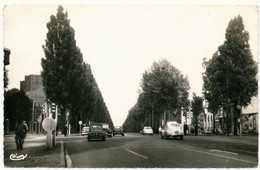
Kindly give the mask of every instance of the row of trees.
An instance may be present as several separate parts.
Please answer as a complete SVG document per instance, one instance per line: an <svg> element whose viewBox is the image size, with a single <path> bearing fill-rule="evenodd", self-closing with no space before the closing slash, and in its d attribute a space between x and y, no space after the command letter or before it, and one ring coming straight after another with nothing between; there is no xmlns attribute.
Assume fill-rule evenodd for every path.
<svg viewBox="0 0 260 170"><path fill-rule="evenodd" d="M161 60L161 61L153 63L152 67L144 72L142 77L141 84L141 88L139 92L139 96L136 104L130 110L126 120L123 125L126 131L139 132L141 128L145 125L150 125L156 132L161 123L160 121L162 117L170 117L176 120L181 121L181 110L184 110L184 114L189 108L189 99L188 101L189 89L190 89L187 76L185 76L167 60Z"/></svg>
<svg viewBox="0 0 260 170"><path fill-rule="evenodd" d="M209 103L209 110L215 115L222 107L226 116L225 120L227 133L228 135L233 125L234 129L234 134L237 134L237 128L238 119L240 116L241 107L246 107L251 102L251 98L257 95L258 87L257 77L256 76L258 71L257 68L257 63L253 59L248 41L249 41L249 33L245 31L243 21L241 16L238 16L231 20L226 30L225 39L224 43L218 47L218 50L214 53L212 58L208 61L204 59L203 64L205 71L203 74L203 93L206 99Z"/></svg>
<svg viewBox="0 0 260 170"><path fill-rule="evenodd" d="M180 117L181 109L182 107L184 110L184 117L190 106L193 113L193 123L198 125L198 118L199 114L203 113L203 98L208 102L208 110L213 113L213 120L215 121L215 116L222 108L224 111L224 120L227 134L228 136L232 127L234 130L234 134L237 135L238 119L240 117L242 107L246 107L251 102L251 98L257 95L258 88L257 75L257 64L253 59L248 41L249 41L249 33L245 31L243 21L240 15L229 21L229 24L226 30L225 41L218 49L210 60L203 59L203 66L206 71L202 74L203 78L203 97L193 94L193 100L189 103L188 96L189 85L187 77L185 77L167 61L163 60L158 63L154 63L152 67L143 74L140 93L137 103L130 110L126 120L124 123L124 128L128 131L138 132L144 125L151 125L156 132L163 114L170 113L174 115L176 120ZM213 130L215 130L215 123L214 124Z"/></svg>
<svg viewBox="0 0 260 170"><path fill-rule="evenodd" d="M61 111L61 114L64 119L63 121L65 124L65 118L68 112L69 114L69 120L76 131L79 120L83 120L83 122L93 121L100 122L105 122L113 125L111 118L100 91L92 73L90 65L84 62L82 54L79 48L77 47L75 37L75 31L70 25L70 21L68 18L68 13L64 11L63 7L59 6L57 10L57 16L51 15L50 20L47 24L48 31L46 35L45 45L43 47L45 58L42 58L42 66L43 70L41 74L42 75L43 85L48 99L58 105Z"/></svg>

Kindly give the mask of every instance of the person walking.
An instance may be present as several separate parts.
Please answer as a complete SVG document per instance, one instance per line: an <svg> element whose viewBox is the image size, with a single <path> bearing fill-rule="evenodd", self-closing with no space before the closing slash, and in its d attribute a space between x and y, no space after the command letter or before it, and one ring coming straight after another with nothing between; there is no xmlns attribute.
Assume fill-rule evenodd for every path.
<svg viewBox="0 0 260 170"><path fill-rule="evenodd" d="M64 127L64 136L67 136L67 132L68 128L66 124Z"/></svg>
<svg viewBox="0 0 260 170"><path fill-rule="evenodd" d="M25 121L19 120L18 119L18 123L15 130L16 131L15 136L16 134L15 138L16 146L17 146L17 150L22 150L23 148L23 146L24 140L26 136L27 128L24 122Z"/></svg>

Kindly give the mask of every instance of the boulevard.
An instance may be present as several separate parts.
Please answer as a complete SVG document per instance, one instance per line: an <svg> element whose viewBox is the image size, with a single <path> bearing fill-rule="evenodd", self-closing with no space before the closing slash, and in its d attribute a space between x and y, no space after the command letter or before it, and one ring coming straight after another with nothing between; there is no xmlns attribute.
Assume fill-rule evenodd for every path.
<svg viewBox="0 0 260 170"><path fill-rule="evenodd" d="M162 139L158 134L150 135L144 135L136 133L126 133L125 136L114 136L103 141L95 140L89 142L86 136L82 136L78 134L73 134L66 137L62 135L58 135L56 139L58 146L54 147L51 151L47 151L44 147L46 144L46 136L42 134L40 135L30 135L25 141L24 150L19 152L15 151L15 144L12 136L10 135L4 137L4 161L5 165L12 167L14 166L23 167L23 166L32 167L36 165L42 167L52 167L53 163L58 162L60 158L59 156L47 163L44 161L37 164L31 165L29 160L31 156L29 151L33 150L38 147L36 155L46 157L49 152L57 152L57 156L61 154L59 148L61 141L64 145L64 150L67 163L67 167L79 168L254 168L258 166L258 136L215 136L211 135L201 136L196 136L190 135L184 136L184 140L176 139ZM28 157L21 161L17 162L9 160L9 154L19 153L28 154ZM31 158L33 160L37 158Z"/></svg>
<svg viewBox="0 0 260 170"><path fill-rule="evenodd" d="M115 136L111 138L107 138L106 141L94 141L88 142L86 137L72 137L64 138L65 147L72 161L72 167L107 168L154 168L227 168L250 167L256 167L258 163L258 149L257 142L245 140L242 136L240 140L231 136L185 136L184 140L174 139L161 139L159 135L126 134L125 136Z"/></svg>

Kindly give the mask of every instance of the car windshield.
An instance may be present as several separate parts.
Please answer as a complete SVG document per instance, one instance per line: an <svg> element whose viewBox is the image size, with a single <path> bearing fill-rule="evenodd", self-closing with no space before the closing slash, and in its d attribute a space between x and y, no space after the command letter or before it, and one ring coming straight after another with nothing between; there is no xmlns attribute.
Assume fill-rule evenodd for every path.
<svg viewBox="0 0 260 170"><path fill-rule="evenodd" d="M91 125L91 129L94 130L102 130L102 125Z"/></svg>
<svg viewBox="0 0 260 170"><path fill-rule="evenodd" d="M115 126L115 129L120 129L122 127L120 126Z"/></svg>

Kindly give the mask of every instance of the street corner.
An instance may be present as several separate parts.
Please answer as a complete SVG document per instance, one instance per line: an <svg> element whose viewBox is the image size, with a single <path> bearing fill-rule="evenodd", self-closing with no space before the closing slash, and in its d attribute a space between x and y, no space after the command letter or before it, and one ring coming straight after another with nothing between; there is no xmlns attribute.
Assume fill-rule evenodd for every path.
<svg viewBox="0 0 260 170"><path fill-rule="evenodd" d="M49 168L56 167L63 167L65 166L61 164L60 158L61 160L60 154L61 156L61 143L57 143L56 146L51 149L46 149L46 147L44 146L39 147L23 148L25 149L19 151L14 149L8 150L4 152L4 165L7 167L51 167Z"/></svg>

